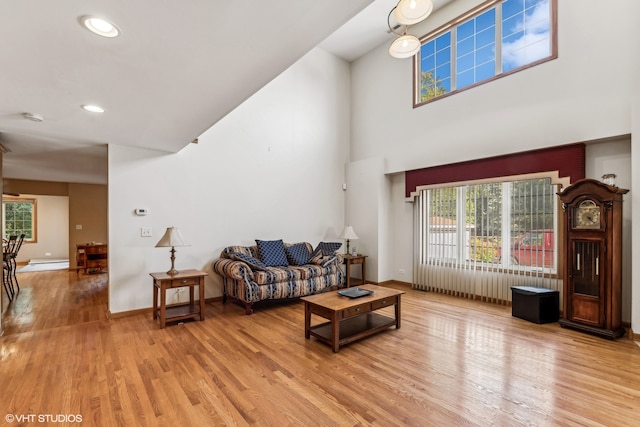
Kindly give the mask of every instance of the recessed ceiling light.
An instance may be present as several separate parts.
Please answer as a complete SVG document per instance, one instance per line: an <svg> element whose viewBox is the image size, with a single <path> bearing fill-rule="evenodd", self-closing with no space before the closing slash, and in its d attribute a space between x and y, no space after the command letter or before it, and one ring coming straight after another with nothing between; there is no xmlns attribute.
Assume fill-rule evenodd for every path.
<svg viewBox="0 0 640 427"><path fill-rule="evenodd" d="M103 19L91 16L84 16L79 19L82 25L92 32L98 35L111 38L116 37L120 34L120 30L113 24Z"/></svg>
<svg viewBox="0 0 640 427"><path fill-rule="evenodd" d="M81 107L87 111L88 111L96 113L103 113L104 111L105 110L101 107L96 105L84 105Z"/></svg>

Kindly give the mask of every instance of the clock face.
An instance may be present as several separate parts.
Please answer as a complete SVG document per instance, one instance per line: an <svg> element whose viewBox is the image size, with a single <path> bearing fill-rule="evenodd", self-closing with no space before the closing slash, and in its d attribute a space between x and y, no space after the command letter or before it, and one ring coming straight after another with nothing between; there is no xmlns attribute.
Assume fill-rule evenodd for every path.
<svg viewBox="0 0 640 427"><path fill-rule="evenodd" d="M587 200L582 202L574 208L574 222L575 228L590 229L600 229L600 207L591 200Z"/></svg>

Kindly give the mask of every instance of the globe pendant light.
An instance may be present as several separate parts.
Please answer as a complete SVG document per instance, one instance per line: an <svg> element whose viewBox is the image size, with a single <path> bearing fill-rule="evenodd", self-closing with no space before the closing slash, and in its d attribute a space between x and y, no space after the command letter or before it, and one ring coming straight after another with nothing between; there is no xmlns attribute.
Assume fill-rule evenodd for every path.
<svg viewBox="0 0 640 427"><path fill-rule="evenodd" d="M418 53L420 49L421 45L420 41L414 35L404 34L396 39L389 48L389 53L392 57L400 59L411 57Z"/></svg>
<svg viewBox="0 0 640 427"><path fill-rule="evenodd" d="M389 31L400 36L393 42L389 48L389 53L392 57L401 59L411 57L415 55L420 51L421 45L420 40L416 37L407 33L409 26L420 22L428 17L433 10L433 0L399 0L395 7L389 12L387 20ZM392 27L390 20L392 13L397 23L405 27L402 33L395 31L399 26Z"/></svg>
<svg viewBox="0 0 640 427"><path fill-rule="evenodd" d="M399 24L406 25L413 25L418 23L427 18L433 10L433 4L432 0L400 0L397 5L394 14L395 19Z"/></svg>

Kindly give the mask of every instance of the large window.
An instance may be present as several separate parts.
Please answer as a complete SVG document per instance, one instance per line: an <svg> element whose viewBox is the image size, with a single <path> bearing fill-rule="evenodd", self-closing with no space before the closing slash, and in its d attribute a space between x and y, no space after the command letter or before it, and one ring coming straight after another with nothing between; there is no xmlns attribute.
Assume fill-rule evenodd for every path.
<svg viewBox="0 0 640 427"><path fill-rule="evenodd" d="M534 271L555 274L557 269L556 231L557 227L557 186L551 184L550 178L538 178L495 183L487 183L422 190L422 199L426 209L422 226L423 263L444 264L466 268L483 268Z"/></svg>
<svg viewBox="0 0 640 427"><path fill-rule="evenodd" d="M549 60L557 57L557 49L555 21L556 0L491 0L472 11L422 38L422 48L417 56L414 76L416 92L414 96L414 105L420 105L440 97L454 93Z"/></svg>
<svg viewBox="0 0 640 427"><path fill-rule="evenodd" d="M12 235L18 235L25 234L25 241L35 242L36 238L36 199L11 197L4 196L3 199L3 221L4 237L7 238Z"/></svg>

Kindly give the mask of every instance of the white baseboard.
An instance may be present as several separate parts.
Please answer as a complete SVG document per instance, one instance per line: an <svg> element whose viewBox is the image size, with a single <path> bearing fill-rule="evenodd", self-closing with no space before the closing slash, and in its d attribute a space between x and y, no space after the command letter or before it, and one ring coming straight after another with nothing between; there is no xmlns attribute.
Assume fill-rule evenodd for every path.
<svg viewBox="0 0 640 427"><path fill-rule="evenodd" d="M35 264L50 263L69 262L69 259L46 258L45 258L41 259L31 259L29 260L29 264Z"/></svg>

